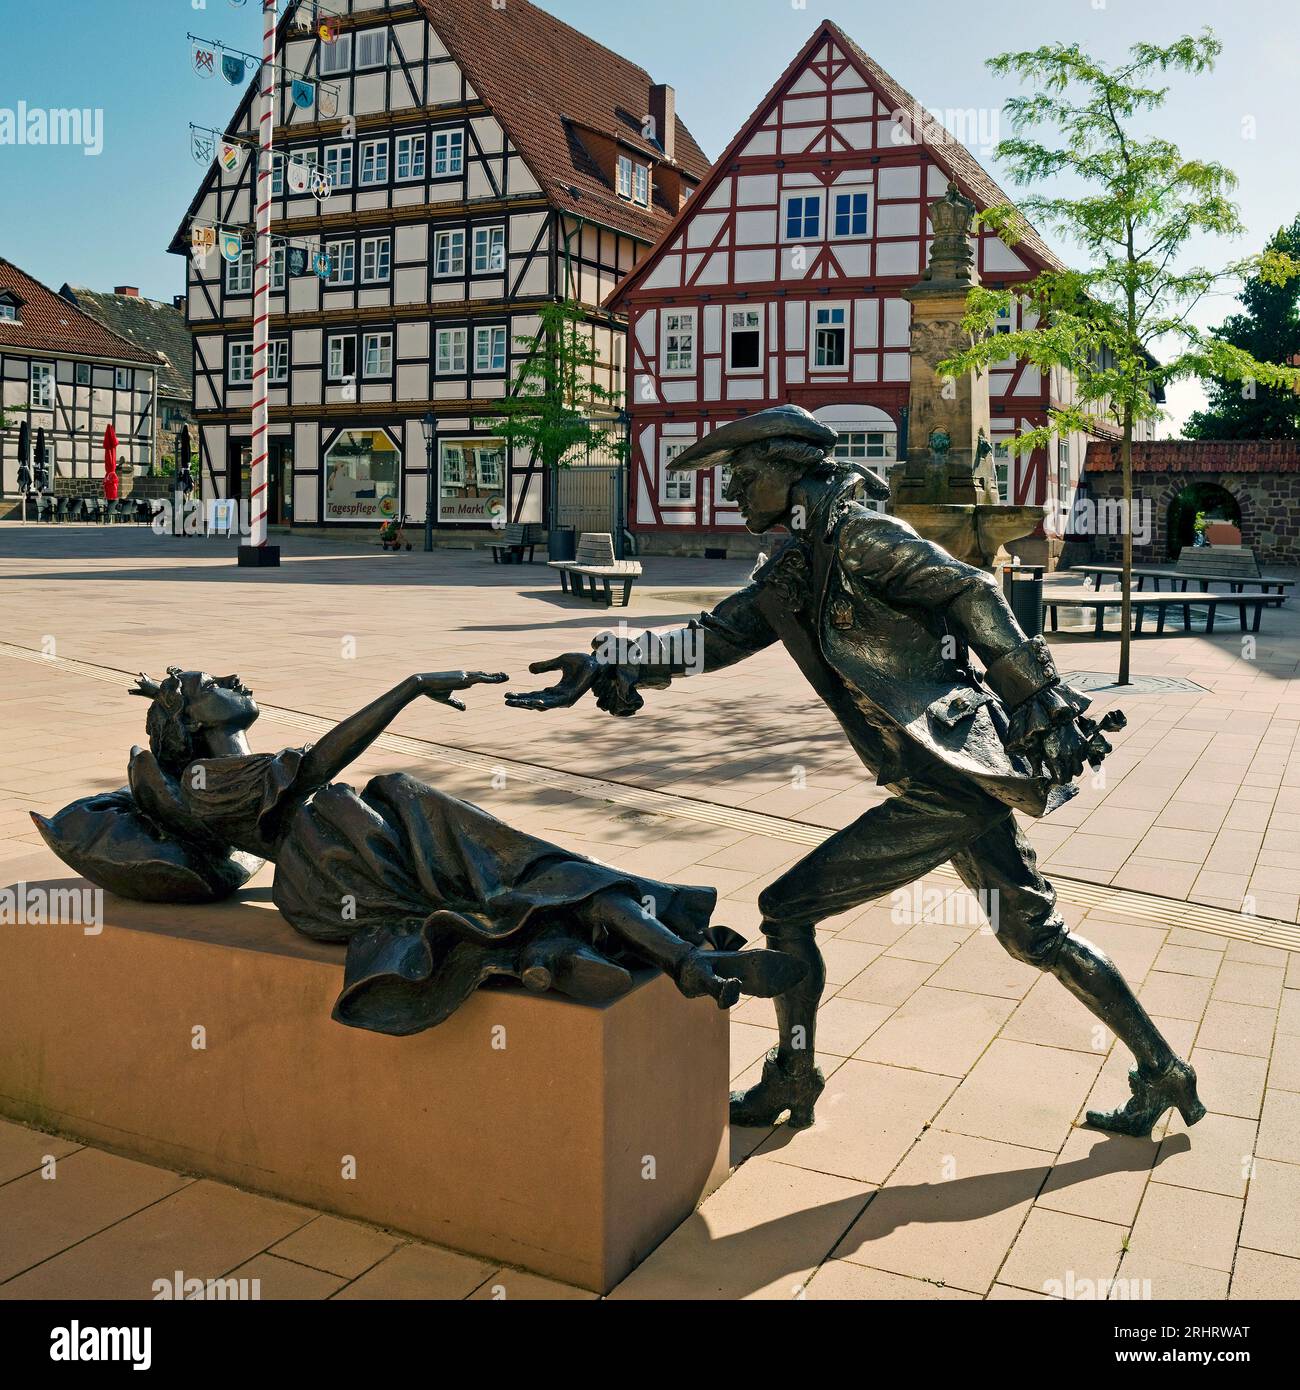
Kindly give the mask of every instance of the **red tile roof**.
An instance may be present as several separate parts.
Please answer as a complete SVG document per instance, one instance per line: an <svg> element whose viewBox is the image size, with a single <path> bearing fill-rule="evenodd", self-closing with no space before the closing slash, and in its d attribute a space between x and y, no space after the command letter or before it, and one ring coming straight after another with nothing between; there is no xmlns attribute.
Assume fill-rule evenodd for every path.
<svg viewBox="0 0 1300 1390"><path fill-rule="evenodd" d="M944 129L932 115L832 21L826 19L791 62L713 166L708 177L663 233L654 252L644 257L605 301L607 308L616 308L652 269L661 251L701 200L707 197L757 128L764 113L828 38L834 42L862 69L864 77L893 108L917 117L910 124L925 150L937 164L981 209L1014 202L962 144ZM1044 269L1062 271L1066 268L1031 225L1025 220L1017 250L1023 250Z"/></svg>
<svg viewBox="0 0 1300 1390"><path fill-rule="evenodd" d="M643 68L620 56L526 0L511 0L500 8L482 0L419 0L422 9L476 91L493 111L551 199L558 207L649 241L656 240L677 208L640 209L620 198L570 136L581 139L580 127L592 128L662 161L662 153L641 135L649 107L652 78ZM710 163L681 119L676 122L675 162L689 177L702 180Z"/></svg>
<svg viewBox="0 0 1300 1390"><path fill-rule="evenodd" d="M58 355L82 356L158 365L158 355L144 350L115 333L9 262L0 257L0 292L9 291L22 301L18 309L19 323L0 319L0 351L10 347Z"/></svg>
<svg viewBox="0 0 1300 1390"><path fill-rule="evenodd" d="M1236 474L1272 472L1300 472L1300 441L1248 440L1244 441L1160 440L1133 443L1134 473L1192 472L1220 474ZM1088 446L1085 467L1089 473L1119 472L1121 451L1119 442L1092 440Z"/></svg>

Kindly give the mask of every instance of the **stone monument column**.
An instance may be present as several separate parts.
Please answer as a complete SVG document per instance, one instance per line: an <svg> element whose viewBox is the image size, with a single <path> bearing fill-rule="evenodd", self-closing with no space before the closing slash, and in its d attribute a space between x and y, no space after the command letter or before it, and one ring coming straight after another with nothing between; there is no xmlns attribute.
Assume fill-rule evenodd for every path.
<svg viewBox="0 0 1300 1390"><path fill-rule="evenodd" d="M992 453L988 372L972 371L953 377L939 375L936 364L973 341L961 324L969 291L979 283L970 231L977 206L950 183L946 194L928 206L934 236L929 265L919 282L902 293L912 304L908 455L891 473L891 502L894 513L968 563L990 568L1003 542L1031 533L1042 519L1043 509L1004 506L998 492Z"/></svg>

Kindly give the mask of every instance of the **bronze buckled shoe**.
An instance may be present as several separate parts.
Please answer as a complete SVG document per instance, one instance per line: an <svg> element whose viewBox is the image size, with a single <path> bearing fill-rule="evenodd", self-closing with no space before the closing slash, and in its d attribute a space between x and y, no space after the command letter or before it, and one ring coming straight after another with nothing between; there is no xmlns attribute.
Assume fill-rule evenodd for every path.
<svg viewBox="0 0 1300 1390"><path fill-rule="evenodd" d="M1135 1066L1129 1073L1129 1084L1133 1095L1123 1107L1110 1111L1087 1111L1086 1118L1088 1125L1099 1130L1136 1137L1150 1137L1153 1127L1168 1109L1176 1106L1185 1124L1193 1125L1207 1113L1198 1095L1195 1070L1187 1063L1176 1057L1162 1072L1154 1076Z"/></svg>
<svg viewBox="0 0 1300 1390"><path fill-rule="evenodd" d="M775 1124L783 1111L789 1110L788 1126L792 1129L805 1129L814 1123L814 1107L825 1086L824 1076L810 1058L784 1064L774 1048L765 1059L760 1081L746 1092L732 1092L730 1100L730 1123L742 1126L766 1126Z"/></svg>

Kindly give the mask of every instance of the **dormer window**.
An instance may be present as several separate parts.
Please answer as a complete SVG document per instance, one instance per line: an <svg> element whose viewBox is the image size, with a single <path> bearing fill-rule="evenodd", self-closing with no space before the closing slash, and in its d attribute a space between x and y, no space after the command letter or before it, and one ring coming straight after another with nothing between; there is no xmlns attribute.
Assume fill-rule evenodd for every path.
<svg viewBox="0 0 1300 1390"><path fill-rule="evenodd" d="M640 163L625 155L620 155L618 159L617 180L617 192L620 197L643 206L649 206L650 169L647 164Z"/></svg>
<svg viewBox="0 0 1300 1390"><path fill-rule="evenodd" d="M9 294L0 295L0 321L22 323L19 314L19 305L23 302Z"/></svg>

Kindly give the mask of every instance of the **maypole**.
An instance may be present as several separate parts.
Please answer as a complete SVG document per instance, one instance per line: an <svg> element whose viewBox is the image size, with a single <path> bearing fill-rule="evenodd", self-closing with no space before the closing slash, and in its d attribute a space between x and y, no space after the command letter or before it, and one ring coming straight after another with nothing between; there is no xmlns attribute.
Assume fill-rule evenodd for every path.
<svg viewBox="0 0 1300 1390"><path fill-rule="evenodd" d="M239 547L238 563L242 566L271 567L280 565L279 547L267 545L269 345L269 287L271 254L272 156L275 113L276 0L263 0L264 32L261 76L260 133L256 191L253 316L253 392L249 511L250 529L248 544Z"/></svg>

